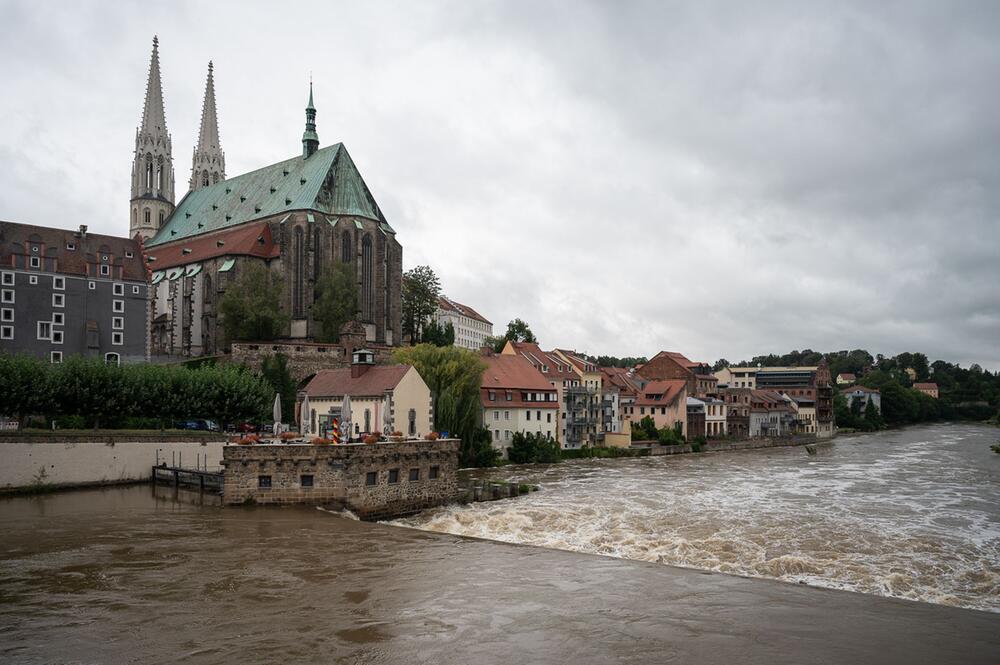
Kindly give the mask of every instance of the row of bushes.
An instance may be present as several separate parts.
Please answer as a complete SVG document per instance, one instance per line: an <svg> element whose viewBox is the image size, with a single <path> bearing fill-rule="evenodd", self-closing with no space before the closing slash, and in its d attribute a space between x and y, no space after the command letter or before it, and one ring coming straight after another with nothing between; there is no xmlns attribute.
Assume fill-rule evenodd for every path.
<svg viewBox="0 0 1000 665"><path fill-rule="evenodd" d="M74 417L74 421L95 427L143 423L162 427L183 418L208 418L224 423L267 418L275 393L274 388L258 374L242 366L233 365L203 366L193 370L185 367L142 364L119 367L94 359L74 356L59 365L29 356L0 354L0 412L25 422L34 416L43 416L47 419Z"/></svg>
<svg viewBox="0 0 1000 665"><path fill-rule="evenodd" d="M683 436L680 423L678 423L672 428L665 427L661 428L657 428L654 420L651 416L645 416L637 423L632 422L631 426L632 438L637 441L655 441L661 444L668 445L680 445L686 443Z"/></svg>

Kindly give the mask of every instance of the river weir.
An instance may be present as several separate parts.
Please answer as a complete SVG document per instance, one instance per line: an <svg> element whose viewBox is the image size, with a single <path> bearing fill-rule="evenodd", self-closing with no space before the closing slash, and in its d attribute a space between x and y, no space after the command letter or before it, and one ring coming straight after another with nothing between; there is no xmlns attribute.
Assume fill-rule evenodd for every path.
<svg viewBox="0 0 1000 665"><path fill-rule="evenodd" d="M1000 614L723 574L640 561L504 543L346 519L307 506L225 507L213 495L148 485L3 498L0 507L0 662L9 663L569 663L580 665L615 663L994 663L1000 650ZM587 507L571 509L599 520L604 507L628 502L637 510L709 513L709 497L743 496L748 475L764 485L753 494L770 510L753 507L741 513L749 524L764 512L787 515L785 554L774 545L768 555L775 559L846 530L833 528L834 516L856 525L870 520L863 501L826 500L826 522L819 508L796 511L814 531L796 534L787 512L810 487L826 487L829 494L848 494L851 474L859 497L881 483L891 498L898 494L885 461L896 448L908 447L911 465L920 465L921 440L937 436L939 448L971 452L990 431L957 425L841 440L814 456L791 450L565 464L548 468L497 470L488 475L538 479L541 491L517 498L427 513L407 522L427 526L503 510L523 541L531 541L533 515L549 502L569 512L571 495ZM996 603L955 582L976 574L960 572L958 562L979 555L982 570L996 573L996 519L980 518L991 495L970 499L988 461L967 464L966 490L943 490L944 456L919 483L914 475L908 485L924 487L925 529L947 542L925 549L929 568L944 582L940 595L996 610ZM867 533L848 540L839 535L842 551L906 541L891 526L920 513L905 493L885 507L882 542ZM605 520L606 540L589 530L588 539L620 557L652 536L627 522L615 529ZM657 469L676 481L669 503L645 473ZM707 522L676 529L690 544L709 538ZM795 475L811 478L810 464L828 464L825 485L816 478L789 483ZM626 479L648 487L644 497L623 498ZM734 518L725 524L725 537L746 537ZM771 535L778 533L778 519L763 524ZM770 460L771 476L753 459ZM929 535L910 535L924 544Z"/></svg>
<svg viewBox="0 0 1000 665"><path fill-rule="evenodd" d="M475 476L540 485L544 490L515 502L447 507L394 523L419 529L793 582L990 611L1000 611L1000 457L989 450L1000 434L997 428L968 425L941 425L846 437L815 447L815 456L800 448L622 460L591 460L536 467L505 467Z"/></svg>

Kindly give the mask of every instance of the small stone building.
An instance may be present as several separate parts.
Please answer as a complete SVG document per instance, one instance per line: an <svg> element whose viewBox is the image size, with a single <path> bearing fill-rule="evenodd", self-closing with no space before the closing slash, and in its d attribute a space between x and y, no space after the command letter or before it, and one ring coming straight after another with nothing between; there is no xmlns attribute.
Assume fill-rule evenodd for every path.
<svg viewBox="0 0 1000 665"><path fill-rule="evenodd" d="M297 503L330 504L350 510L360 518L368 520L386 519L410 514L456 500L458 493L457 477L459 441L455 439L415 440L392 443L334 445L283 444L263 445L226 445L223 450L224 481L223 502L228 505L247 503L264 504L286 504Z"/></svg>

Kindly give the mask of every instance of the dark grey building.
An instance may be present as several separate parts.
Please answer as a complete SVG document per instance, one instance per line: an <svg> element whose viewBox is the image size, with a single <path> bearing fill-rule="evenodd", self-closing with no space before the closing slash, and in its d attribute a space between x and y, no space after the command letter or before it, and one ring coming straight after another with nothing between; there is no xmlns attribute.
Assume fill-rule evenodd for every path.
<svg viewBox="0 0 1000 665"><path fill-rule="evenodd" d="M88 233L85 225L74 231L0 221L0 352L26 353L58 362L73 354L101 357L107 362L140 362L148 359L150 314L147 275L140 244L136 240Z"/></svg>

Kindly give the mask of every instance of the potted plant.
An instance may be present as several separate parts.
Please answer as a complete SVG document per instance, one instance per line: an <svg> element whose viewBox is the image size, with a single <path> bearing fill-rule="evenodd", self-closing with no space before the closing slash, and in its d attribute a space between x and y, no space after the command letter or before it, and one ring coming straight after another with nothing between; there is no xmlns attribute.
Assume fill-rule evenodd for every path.
<svg viewBox="0 0 1000 665"><path fill-rule="evenodd" d="M434 441L439 439L439 433L437 432L432 431L432 432L427 433L424 438L429 441Z"/></svg>
<svg viewBox="0 0 1000 665"><path fill-rule="evenodd" d="M374 434L368 434L364 436L363 441L366 444L372 444L377 443L379 439L378 435Z"/></svg>

